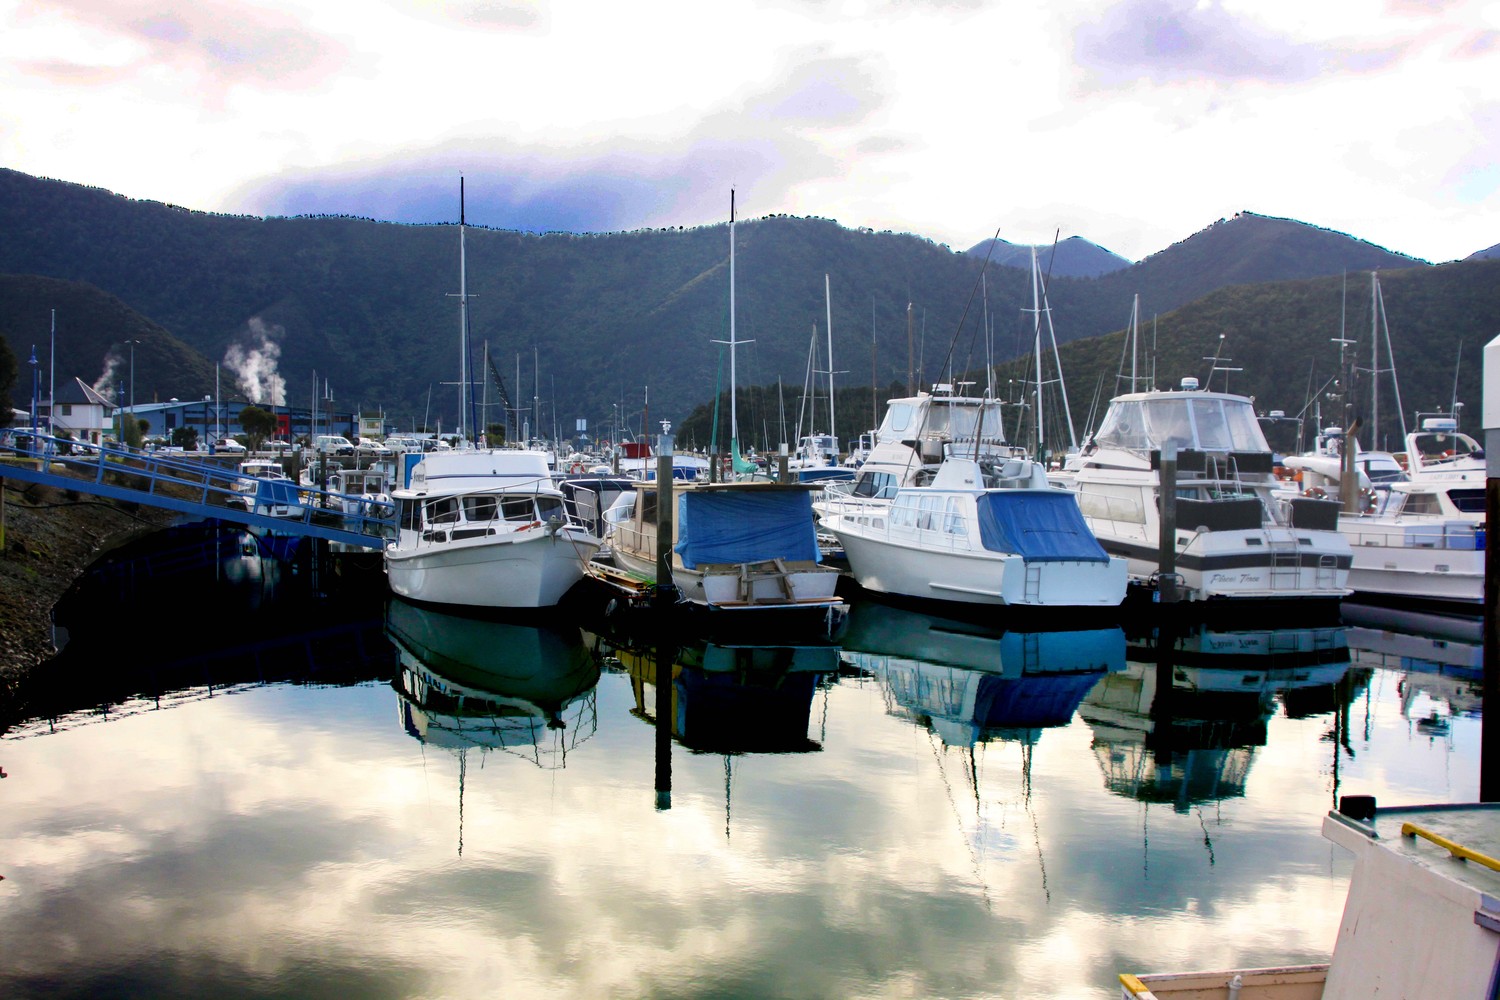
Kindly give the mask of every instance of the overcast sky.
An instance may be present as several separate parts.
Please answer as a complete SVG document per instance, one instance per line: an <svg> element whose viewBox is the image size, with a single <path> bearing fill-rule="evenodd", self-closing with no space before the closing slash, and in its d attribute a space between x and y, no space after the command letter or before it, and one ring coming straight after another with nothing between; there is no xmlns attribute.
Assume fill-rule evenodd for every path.
<svg viewBox="0 0 1500 1000"><path fill-rule="evenodd" d="M532 230L602 231L724 222L734 186L740 219L776 213L832 218L846 226L909 231L962 250L996 233L1019 244L1078 234L1134 261L1241 210L1298 219L1438 263L1500 243L1500 3L1471 0L1092 0L1053 5L1003 0L585 0L535 4L509 0L194 0L0 0L0 165L194 209L260 215L334 212L402 222L456 221L458 176L466 175L469 223Z"/></svg>

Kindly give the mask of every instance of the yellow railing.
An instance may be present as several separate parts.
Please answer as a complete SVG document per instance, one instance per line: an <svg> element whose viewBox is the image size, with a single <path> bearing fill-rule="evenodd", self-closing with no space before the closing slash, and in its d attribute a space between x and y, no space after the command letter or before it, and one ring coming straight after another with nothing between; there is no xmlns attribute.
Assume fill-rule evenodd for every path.
<svg viewBox="0 0 1500 1000"><path fill-rule="evenodd" d="M1472 861L1496 871L1500 871L1500 861L1473 850L1409 822L1403 822L1401 829L1402 836L1420 837L1448 850L1453 856Z"/></svg>

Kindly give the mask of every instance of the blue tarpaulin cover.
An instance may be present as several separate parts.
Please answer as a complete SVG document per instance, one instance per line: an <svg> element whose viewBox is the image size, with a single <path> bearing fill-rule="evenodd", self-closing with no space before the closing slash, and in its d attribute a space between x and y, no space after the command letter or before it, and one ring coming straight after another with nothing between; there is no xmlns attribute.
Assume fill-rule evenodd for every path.
<svg viewBox="0 0 1500 1000"><path fill-rule="evenodd" d="M277 480L262 480L257 483L256 504L270 506L282 505L289 506L294 506L298 504L298 492L296 484L289 481Z"/></svg>
<svg viewBox="0 0 1500 1000"><path fill-rule="evenodd" d="M986 492L977 498L979 523L982 543L986 550L1017 553L1030 561L1048 562L1069 561L1108 562L1108 556L1086 525L1073 494L1060 491L1004 491Z"/></svg>
<svg viewBox="0 0 1500 1000"><path fill-rule="evenodd" d="M810 494L803 490L751 489L726 491L694 490L683 493L678 500L678 539L675 549L686 568L694 569L703 564L748 563L777 559L820 562Z"/></svg>

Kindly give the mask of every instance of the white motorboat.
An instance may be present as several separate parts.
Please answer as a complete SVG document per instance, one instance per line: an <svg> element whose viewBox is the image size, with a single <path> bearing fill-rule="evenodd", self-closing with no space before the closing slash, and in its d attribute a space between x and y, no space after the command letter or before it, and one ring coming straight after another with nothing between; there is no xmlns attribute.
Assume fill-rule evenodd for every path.
<svg viewBox="0 0 1500 1000"><path fill-rule="evenodd" d="M717 615L718 624L740 624L790 616L819 624L819 631L830 631L842 622L848 606L834 594L839 572L821 562L810 498L811 488L797 484L734 482L673 484L671 581L683 602ZM609 563L594 561L588 572L598 580L639 597L657 585L658 489L655 482L637 482L634 491L620 497L605 515L610 524L605 537L613 555Z"/></svg>
<svg viewBox="0 0 1500 1000"><path fill-rule="evenodd" d="M1329 812L1322 822L1323 837L1355 855L1346 902L1329 964L1271 968L1119 975L1122 1000L1182 1000L1221 996L1249 1000L1347 1000L1375 997L1477 1000L1494 996L1497 956L1500 951L1500 914L1494 905L1500 889L1500 808L1493 804L1457 804L1380 808L1368 796L1343 796L1339 810Z"/></svg>
<svg viewBox="0 0 1500 1000"><path fill-rule="evenodd" d="M1113 399L1098 432L1073 468L1057 480L1077 492L1082 515L1106 551L1128 559L1131 581L1150 586L1157 585L1160 559L1160 457L1164 447L1177 455L1175 566L1181 596L1188 600L1315 598L1339 599L1349 593L1350 544L1338 529L1336 503L1303 497L1284 504L1272 494L1280 486L1274 475L1272 456L1247 397L1198 389L1196 379L1187 378L1179 390L1129 393Z"/></svg>
<svg viewBox="0 0 1500 1000"><path fill-rule="evenodd" d="M1476 481L1458 472L1452 478L1430 475L1391 484L1388 498L1376 513L1340 515L1338 524L1353 549L1349 583L1355 592L1367 596L1437 602L1478 607L1484 599L1485 528L1485 488L1482 472Z"/></svg>
<svg viewBox="0 0 1500 1000"><path fill-rule="evenodd" d="M825 499L820 508L821 526L841 542L853 577L866 589L890 595L965 604L1070 607L1114 607L1124 600L1127 585L1126 560L1108 555L1084 523L1074 494L1051 487L1040 463L1015 458L997 466L952 456L942 463L929 486L899 486L889 501L851 497Z"/></svg>
<svg viewBox="0 0 1500 1000"><path fill-rule="evenodd" d="M232 483L233 492L225 501L228 506L250 509L254 506L257 495L262 489L262 482L281 482L290 483L290 478L284 470L280 461L272 459L254 458L240 462L236 471L239 478Z"/></svg>
<svg viewBox="0 0 1500 1000"><path fill-rule="evenodd" d="M385 547L384 564L391 590L399 596L428 603L493 608L541 608L555 606L566 592L584 576L584 568L602 541L566 514L563 493L553 484L544 452L502 450L430 452L412 469L410 487L392 491L398 509L396 538Z"/></svg>

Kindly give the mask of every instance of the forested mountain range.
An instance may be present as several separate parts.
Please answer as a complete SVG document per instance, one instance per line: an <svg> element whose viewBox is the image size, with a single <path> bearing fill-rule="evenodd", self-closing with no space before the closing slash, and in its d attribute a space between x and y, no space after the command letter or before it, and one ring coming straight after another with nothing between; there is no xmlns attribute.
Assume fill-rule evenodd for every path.
<svg viewBox="0 0 1500 1000"><path fill-rule="evenodd" d="M234 369L274 361L294 405L311 402L314 380L328 380L337 407L383 408L401 427L455 421L459 364L459 227L401 225L347 217L253 218L201 213L0 169L0 274L54 279L5 281L0 330L23 365L34 342L45 355L52 309L56 309L58 370L94 382L112 368L125 379L126 341L137 340L134 374L137 401L213 393L213 366L238 352L241 363L224 369L225 395ZM486 344L514 405L527 408L539 396L542 428L571 431L580 417L597 433L621 414L639 431L648 387L650 415L678 420L729 382L729 299L730 227L724 223L690 229L648 230L595 235L533 234L469 227L465 231L471 336L477 358ZM1028 353L1032 342L1031 275L912 235L845 228L830 219L767 216L734 226L738 385L784 386L785 399L797 398L812 369L826 386L827 318L831 310L837 382L841 389L906 383L909 364L927 379ZM1401 337L1425 335L1425 319L1396 318L1410 286L1414 304L1427 301L1428 280L1459 300L1441 305L1464 321L1446 328L1477 353L1481 326L1500 331L1500 313L1487 310L1480 263L1437 267L1302 223L1246 213L1220 222L1138 263L1096 278L1052 278L1047 293L1054 328L1062 343L1120 330L1138 293L1145 322L1158 315L1159 348L1180 330L1185 352L1211 353L1200 324L1222 323L1232 353L1251 349L1239 340L1264 336L1277 370L1263 377L1300 388L1304 372L1284 369L1292 350L1322 352L1335 332L1321 309L1338 292L1299 290L1305 279L1350 273L1351 303L1360 272L1381 268L1404 388L1408 376ZM1213 310L1173 319L1172 312L1216 291ZM12 398L24 408L30 393L24 370ZM1270 310L1270 327L1244 309ZM1225 287L1270 283L1255 293ZM1439 362L1452 376L1452 350ZM1413 284L1395 280L1403 267Z"/></svg>
<svg viewBox="0 0 1500 1000"><path fill-rule="evenodd" d="M999 238L982 241L969 249L968 254L982 259L986 258L994 265L1030 270L1032 249L1036 250L1040 270L1050 277L1094 277L1129 267L1132 262L1079 236L1071 236L1052 245L1038 246L1011 243Z"/></svg>

